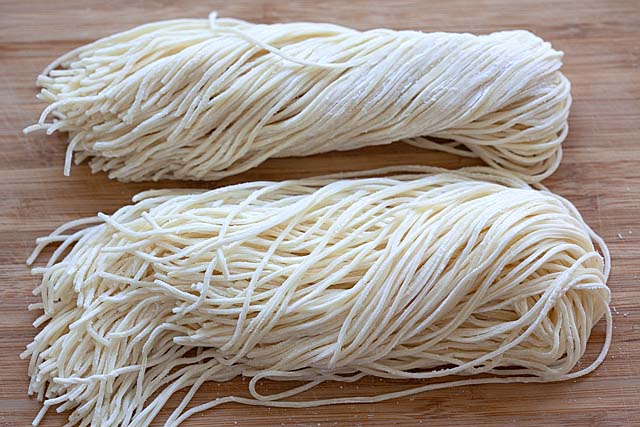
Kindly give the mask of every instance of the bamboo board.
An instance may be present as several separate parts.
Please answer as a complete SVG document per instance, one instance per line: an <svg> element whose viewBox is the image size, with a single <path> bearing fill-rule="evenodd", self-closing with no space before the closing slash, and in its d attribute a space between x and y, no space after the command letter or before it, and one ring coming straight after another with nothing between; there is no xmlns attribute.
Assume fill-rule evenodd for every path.
<svg viewBox="0 0 640 427"><path fill-rule="evenodd" d="M457 1L390 0L386 1L199 1L175 2L151 1L133 4L123 0L105 2L1 0L0 5L0 312L0 426L27 426L39 408L39 402L27 396L27 362L17 358L36 331L30 326L36 315L25 307L37 299L30 294L37 280L23 263L37 238L65 221L102 212L111 213L142 189L183 186L209 187L253 179L279 179L397 164L429 164L452 168L475 163L449 155L424 151L400 144L296 159L276 159L246 173L215 184L173 183L123 184L108 180L104 174L90 175L86 164L73 169L71 178L62 176L65 136L23 135L21 129L35 121L42 107L36 99L35 75L58 55L97 38L149 21L180 17L205 17L213 6L222 15L260 22L301 21L333 22L363 29L375 27L480 33L517 28L530 29L566 53L564 71L573 84L573 104L563 163L557 173L544 183L554 191L573 201L596 231L604 237L613 255L613 269L609 284L612 289L615 327L613 344L607 360L595 373L576 381L539 385L486 385L444 390L376 404L332 406L298 410L225 405L190 419L185 426L247 425L267 426L404 425L474 425L623 426L640 425L640 4L636 1L540 1L518 2L511 0ZM409 387L414 382L367 379L349 387L328 383L308 393L313 398L352 394L376 394ZM194 400L200 404L220 395L247 394L246 383L239 379L229 383L205 385ZM603 339L604 324L597 325L587 356L594 355ZM50 414L43 421L44 426L61 426L67 417ZM269 384L266 391L277 391L278 384Z"/></svg>

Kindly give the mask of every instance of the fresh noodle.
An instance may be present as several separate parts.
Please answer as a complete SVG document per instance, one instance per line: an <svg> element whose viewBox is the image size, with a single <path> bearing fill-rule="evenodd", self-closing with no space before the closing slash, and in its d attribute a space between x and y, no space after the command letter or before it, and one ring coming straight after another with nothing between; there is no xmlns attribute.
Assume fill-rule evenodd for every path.
<svg viewBox="0 0 640 427"><path fill-rule="evenodd" d="M97 41L64 55L46 68L36 81L42 89L38 97L48 103L38 123L24 130L68 131L69 140L64 172L69 175L73 155L78 163L89 158L92 171L107 171L110 177L125 181L170 179L215 180L250 169L273 157L304 156L336 150L349 150L365 146L387 144L400 140L413 145L480 159L495 168L510 171L527 182L538 182L553 173L561 160L561 144L567 135L567 119L571 102L570 83L560 71L562 53L527 31L506 31L482 35L378 29L363 31L322 23L253 24L233 19L217 19L214 13L209 19L183 19L147 24Z"/></svg>
<svg viewBox="0 0 640 427"><path fill-rule="evenodd" d="M285 407L305 407L342 403L375 402L436 389L470 384L560 381L590 373L604 360L611 338L610 292L606 285L610 259L604 242L588 227L572 204L542 188L535 189L510 175L486 168L469 168L456 171L422 167L405 167L280 182L249 182L208 191L190 190L149 191L135 196L134 203L108 215L71 222L39 241L30 263L47 244L60 243L46 265L33 270L43 278L35 293L43 300L31 308L45 310L34 326L42 328L23 356L30 357L30 392L44 403L36 424L51 406L69 413L69 425L116 426L148 426L175 392L186 388L188 392L165 424L174 427L195 413L226 402ZM353 382L365 376L402 379L440 379L446 382L416 382L414 387L394 393L317 400L305 398L303 393L325 381ZM190 400L204 381L227 381L239 375L250 377L250 397L227 396L190 409ZM592 328L605 315L608 324L602 351L592 363L575 369L585 350ZM304 382L280 393L263 396L255 387L263 379Z"/></svg>

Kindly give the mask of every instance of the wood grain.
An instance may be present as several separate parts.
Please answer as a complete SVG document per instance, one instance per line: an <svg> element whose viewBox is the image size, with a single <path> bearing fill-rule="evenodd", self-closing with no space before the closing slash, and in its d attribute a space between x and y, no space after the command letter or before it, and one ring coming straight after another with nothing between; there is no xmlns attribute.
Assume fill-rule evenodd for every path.
<svg viewBox="0 0 640 427"><path fill-rule="evenodd" d="M27 426L41 404L27 396L27 363L17 356L36 333L31 324L37 314L25 310L28 303L37 301L30 293L37 281L24 264L35 238L48 232L60 223L100 211L112 212L141 189L192 185L206 187L256 179L277 179L395 164L415 163L454 167L473 163L440 153L427 152L399 144L344 153L331 153L303 159L275 159L251 171L216 184L156 183L126 185L108 180L103 174L91 175L85 165L74 168L70 179L62 176L64 136L22 135L21 129L36 120L42 105L34 99L36 74L58 55L97 38L152 20L180 17L205 17L213 6L223 15L261 22L294 21L302 20L335 22L363 29L373 27L485 33L503 29L528 28L566 52L564 72L572 80L574 101L570 121L571 128L561 168L545 185L574 202L587 220L605 239L613 255L613 269L609 284L613 292L614 341L606 362L593 374L573 382L539 385L486 385L439 391L378 404L336 406L294 410L260 408L229 404L189 419L185 426L246 425L275 426L394 425L476 425L623 426L640 425L640 7L637 1L540 1L486 0L474 2L458 0L318 1L147 1L134 4L123 0L105 2L1 0L0 11L0 236L0 426ZM409 387L413 382L366 379L351 387L326 384L308 394L315 398L352 394L375 394ZM246 395L246 383L239 379L225 384L208 384L196 397L197 404L225 394ZM603 336L603 324L597 325L587 357L596 353ZM43 421L45 426L62 426L66 417L52 413ZM278 390L278 384L268 384L267 390Z"/></svg>

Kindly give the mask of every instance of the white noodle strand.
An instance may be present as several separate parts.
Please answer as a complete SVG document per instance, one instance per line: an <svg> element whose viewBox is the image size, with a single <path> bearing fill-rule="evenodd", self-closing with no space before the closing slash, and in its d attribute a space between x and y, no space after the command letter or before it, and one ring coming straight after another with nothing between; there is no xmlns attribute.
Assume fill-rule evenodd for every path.
<svg viewBox="0 0 640 427"><path fill-rule="evenodd" d="M37 424L51 405L70 412L68 425L148 426L174 393L185 388L189 391L167 421L166 426L177 426L191 415L226 402L295 408L344 403L376 402L431 390L473 384L560 381L588 374L603 361L611 341L610 292L606 285L610 259L604 242L588 227L570 202L543 189L535 189L511 175L483 167L450 171L426 167L408 166L298 180L248 183L211 190L166 190L141 193L113 215L71 222L37 243L36 254L46 244L62 242L64 250L53 255L47 266L33 270L43 278L37 289L45 313L35 324L44 326L22 356L31 358L29 391L45 403L33 424ZM388 378L441 380L399 391L377 395L311 400L293 397L326 381L352 382L368 375ZM189 403L204 381L227 381L239 375L250 377L250 397L226 396L189 409ZM604 316L608 324L601 353L588 366L575 369L585 351L592 328ZM274 395L264 395L255 388L262 379L304 382ZM473 377L468 379L448 378L453 375Z"/></svg>
<svg viewBox="0 0 640 427"><path fill-rule="evenodd" d="M207 19L183 19L149 24L96 41L64 55L45 69L36 82L42 88L39 98L48 103L37 124L24 130L68 131L69 141L64 170L68 176L74 152L76 163L89 158L92 171L107 171L110 177L125 181L169 179L215 180L253 168L271 157L305 156L335 150L347 150L402 140L413 145L481 159L493 167L513 172L526 182L538 182L554 172L561 160L561 145L567 134L567 118L571 102L570 84L560 71L562 54L528 31L507 31L484 35L386 30L359 31L335 25L310 23L253 24L233 19L218 19L214 13Z"/></svg>

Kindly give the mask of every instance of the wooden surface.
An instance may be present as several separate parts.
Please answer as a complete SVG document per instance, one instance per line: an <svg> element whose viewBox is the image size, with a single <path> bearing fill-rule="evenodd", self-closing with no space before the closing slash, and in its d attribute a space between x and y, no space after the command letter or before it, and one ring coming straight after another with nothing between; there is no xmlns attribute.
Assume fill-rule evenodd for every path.
<svg viewBox="0 0 640 427"><path fill-rule="evenodd" d="M439 391L378 404L334 406L300 410L270 409L228 404L189 419L186 426L251 425L323 425L492 425L623 426L640 425L640 2L636 1L532 1L523 3L512 0L456 1L389 0L385 1L212 1L190 2L150 1L129 6L130 1L41 1L35 2L0 0L0 312L0 426L27 426L41 405L27 396L27 363L17 357L36 332L31 326L36 314L26 311L27 304L37 299L30 294L38 279L23 265L36 237L44 235L63 222L103 211L108 213L128 202L133 194L143 189L186 184L166 183L125 185L88 172L86 165L75 167L70 178L62 177L65 136L22 135L21 129L35 121L42 107L36 99L35 75L58 55L95 39L149 21L178 17L205 17L212 7L222 15L263 22L307 20L334 22L364 29L374 27L484 33L504 29L524 28L533 31L566 53L564 72L572 82L574 100L563 162L557 173L545 182L552 190L569 198L608 244L614 261L609 284L613 292L614 338L608 358L595 373L573 382L541 385L486 385ZM218 184L195 184L203 187L256 179L276 179L394 164L418 163L454 167L472 163L455 157L398 145L291 160L271 160L261 167ZM412 382L395 382L367 379L351 387L327 384L309 393L313 397L380 393L411 386ZM206 385L196 397L198 403L229 393L246 395L246 384L239 379L230 383ZM594 354L603 338L603 323L596 327L587 357ZM62 426L66 416L48 415L43 426Z"/></svg>

